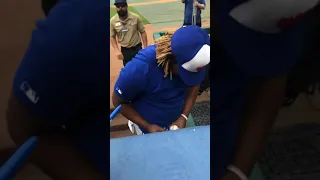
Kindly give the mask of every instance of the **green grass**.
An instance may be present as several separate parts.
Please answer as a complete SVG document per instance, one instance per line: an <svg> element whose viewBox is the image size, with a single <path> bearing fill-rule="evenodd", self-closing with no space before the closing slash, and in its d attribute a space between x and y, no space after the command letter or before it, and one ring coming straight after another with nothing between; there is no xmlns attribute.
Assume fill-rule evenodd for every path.
<svg viewBox="0 0 320 180"><path fill-rule="evenodd" d="M136 14L139 15L144 25L145 24L150 24L150 22L143 16L133 7L130 7L129 5L128 10L128 11ZM117 13L115 8L110 8L110 18L112 17Z"/></svg>

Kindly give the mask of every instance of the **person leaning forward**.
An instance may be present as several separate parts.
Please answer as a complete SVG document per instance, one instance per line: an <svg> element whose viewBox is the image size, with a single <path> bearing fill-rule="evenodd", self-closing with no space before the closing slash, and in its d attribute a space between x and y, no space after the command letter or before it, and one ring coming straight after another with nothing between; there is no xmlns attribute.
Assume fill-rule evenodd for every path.
<svg viewBox="0 0 320 180"><path fill-rule="evenodd" d="M145 48L148 45L146 31L145 33L145 28L139 16L131 12L128 12L128 6L126 0L116 0L114 5L116 6L117 14L113 16L110 20L110 40L119 60L123 60L124 67L142 48L142 43ZM118 45L116 38L116 36L121 47L120 51ZM143 40L141 44L141 39Z"/></svg>

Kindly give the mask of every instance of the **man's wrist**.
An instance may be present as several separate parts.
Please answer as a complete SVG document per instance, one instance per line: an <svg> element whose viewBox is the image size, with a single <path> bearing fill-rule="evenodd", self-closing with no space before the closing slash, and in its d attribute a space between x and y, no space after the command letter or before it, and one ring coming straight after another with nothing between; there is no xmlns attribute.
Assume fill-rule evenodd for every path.
<svg viewBox="0 0 320 180"><path fill-rule="evenodd" d="M239 168L238 167L231 164L231 165L228 166L227 169L229 173L233 173L230 175L232 175L236 178L240 180L248 180L248 176Z"/></svg>
<svg viewBox="0 0 320 180"><path fill-rule="evenodd" d="M145 128L146 130L149 125L149 123L140 116L131 105L130 103L124 103L126 104L122 104L121 114L126 118L134 123L140 127L144 128L144 130Z"/></svg>
<svg viewBox="0 0 320 180"><path fill-rule="evenodd" d="M142 123L137 126L139 126L146 130L147 130L150 124L147 122L146 121L142 122Z"/></svg>
<svg viewBox="0 0 320 180"><path fill-rule="evenodd" d="M225 180L225 179L230 180L230 179L233 180L241 180L239 176L238 176L234 173L230 171L226 171L226 172L223 177L222 179Z"/></svg>
<svg viewBox="0 0 320 180"><path fill-rule="evenodd" d="M196 7L197 5L197 8L204 9L205 7L203 4L197 3Z"/></svg>
<svg viewBox="0 0 320 180"><path fill-rule="evenodd" d="M252 169L253 165L249 167L249 165L245 165L241 163L238 163L234 162L233 165L239 168L239 170L240 168L242 172L247 176L249 175Z"/></svg>
<svg viewBox="0 0 320 180"><path fill-rule="evenodd" d="M189 119L188 118L188 116L186 114L182 113L180 117L184 119L185 120Z"/></svg>
<svg viewBox="0 0 320 180"><path fill-rule="evenodd" d="M188 111L184 111L180 114L186 115L185 116L189 117L190 111L192 110ZM182 115L179 116L182 117ZM191 109L191 108L190 107L190 109Z"/></svg>

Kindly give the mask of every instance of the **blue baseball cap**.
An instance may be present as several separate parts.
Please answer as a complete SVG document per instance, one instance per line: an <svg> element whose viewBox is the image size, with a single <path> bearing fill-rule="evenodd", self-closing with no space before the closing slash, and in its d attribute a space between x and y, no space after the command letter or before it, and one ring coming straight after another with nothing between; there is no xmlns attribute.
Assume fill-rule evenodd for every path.
<svg viewBox="0 0 320 180"><path fill-rule="evenodd" d="M262 1L258 0L244 1L228 1L220 0L219 8L217 8L216 21L219 28L219 34L222 40L221 42L225 49L228 55L233 61L238 68L242 71L254 76L261 77L274 76L289 70L294 66L296 61L300 57L305 44L306 26L303 14L315 6L316 2L312 0L300 1L294 0L290 2L284 0L274 1Z"/></svg>
<svg viewBox="0 0 320 180"><path fill-rule="evenodd" d="M201 84L204 79L206 71L205 67L210 63L210 38L207 32L201 28L197 26L183 26L176 31L173 35L171 39L171 44L172 52L178 64L178 68L179 74L182 80L185 84L189 86L193 86Z"/></svg>
<svg viewBox="0 0 320 180"><path fill-rule="evenodd" d="M127 0L115 0L115 1L114 5L119 4L127 4Z"/></svg>

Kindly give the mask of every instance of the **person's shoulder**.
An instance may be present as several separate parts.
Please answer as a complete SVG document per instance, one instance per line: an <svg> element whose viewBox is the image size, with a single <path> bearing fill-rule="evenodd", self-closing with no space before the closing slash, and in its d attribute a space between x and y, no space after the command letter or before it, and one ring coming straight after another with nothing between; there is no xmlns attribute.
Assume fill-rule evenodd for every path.
<svg viewBox="0 0 320 180"><path fill-rule="evenodd" d="M111 17L110 21L110 25L111 24L115 23L118 19L118 15L116 13L115 15Z"/></svg>
<svg viewBox="0 0 320 180"><path fill-rule="evenodd" d="M149 69L149 64L145 61L142 59L138 58L134 58L126 64L124 68L121 69L121 72L122 76L125 75L132 78L139 77L146 77L148 75Z"/></svg>
<svg viewBox="0 0 320 180"><path fill-rule="evenodd" d="M135 58L135 59L139 59L144 62L145 62L150 65L153 65L156 60L156 45L151 45L139 51Z"/></svg>
<svg viewBox="0 0 320 180"><path fill-rule="evenodd" d="M131 17L135 19L140 19L140 16L139 15L132 12L128 12Z"/></svg>
<svg viewBox="0 0 320 180"><path fill-rule="evenodd" d="M149 69L157 64L156 57L155 47L153 46L149 46L139 51L137 55L128 63L126 65L123 69L133 71L139 74L147 75L149 71Z"/></svg>

